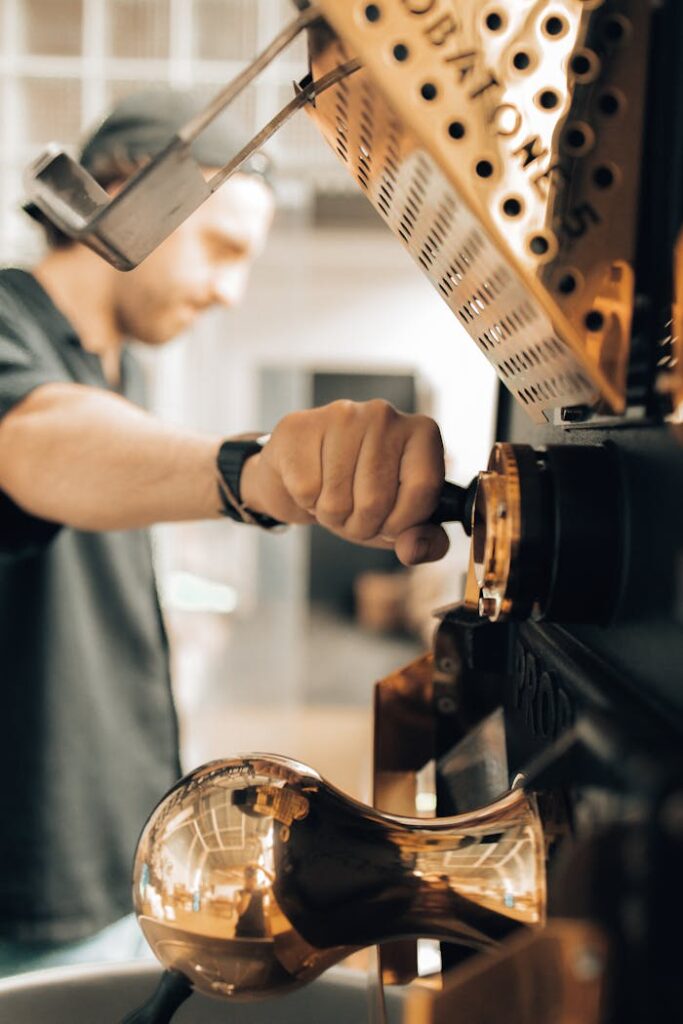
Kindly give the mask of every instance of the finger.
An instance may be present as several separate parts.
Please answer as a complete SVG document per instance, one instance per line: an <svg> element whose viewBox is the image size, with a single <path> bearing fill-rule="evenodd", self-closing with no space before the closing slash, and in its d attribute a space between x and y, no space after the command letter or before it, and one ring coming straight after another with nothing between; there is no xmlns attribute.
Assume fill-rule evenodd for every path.
<svg viewBox="0 0 683 1024"><path fill-rule="evenodd" d="M295 505L310 518L321 493L322 483L322 471L321 458L323 439L323 422L316 409L304 412L291 414L281 420L263 451L265 459L278 476L289 501Z"/></svg>
<svg viewBox="0 0 683 1024"><path fill-rule="evenodd" d="M399 471L399 485L395 503L379 532L384 536L396 538L407 529L429 520L437 505L445 477L443 446L439 430L435 422L427 417L416 417L413 422L412 430L403 450Z"/></svg>
<svg viewBox="0 0 683 1024"><path fill-rule="evenodd" d="M266 460L264 452L249 457L244 464L240 482L241 498L246 508L253 512L269 515L282 522L304 524L315 520L294 502L287 490L278 471Z"/></svg>
<svg viewBox="0 0 683 1024"><path fill-rule="evenodd" d="M321 456L321 469L322 481L320 493L314 509L317 522L329 529L342 532L346 536L345 525L354 510L354 478L358 457L363 441L364 422L357 407L349 403L338 402L334 406L334 415L329 420L323 436Z"/></svg>
<svg viewBox="0 0 683 1024"><path fill-rule="evenodd" d="M331 532L347 542L356 544L363 547L375 549L388 550L393 551L395 547L395 542L384 539L378 537L374 537L370 540L366 541L351 541L343 530L332 530Z"/></svg>
<svg viewBox="0 0 683 1024"><path fill-rule="evenodd" d="M378 536L380 528L395 505L399 482L399 472L405 439L404 421L390 406L378 406L366 428L357 461L353 483L353 511L344 524L344 531L348 539L358 542L367 542Z"/></svg>
<svg viewBox="0 0 683 1024"><path fill-rule="evenodd" d="M399 560L407 566L436 561L444 557L449 547L449 538L442 526L420 524L405 531L397 538L395 545L395 553Z"/></svg>

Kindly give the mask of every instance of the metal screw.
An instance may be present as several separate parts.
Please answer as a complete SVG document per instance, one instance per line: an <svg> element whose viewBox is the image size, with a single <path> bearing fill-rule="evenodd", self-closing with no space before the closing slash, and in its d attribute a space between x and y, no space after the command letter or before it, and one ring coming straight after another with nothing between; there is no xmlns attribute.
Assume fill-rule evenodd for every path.
<svg viewBox="0 0 683 1024"><path fill-rule="evenodd" d="M603 958L595 949L588 947L582 947L575 956L573 965L574 973L578 980L588 983L596 980L602 975L604 968Z"/></svg>
<svg viewBox="0 0 683 1024"><path fill-rule="evenodd" d="M455 663L452 658L445 656L438 660L438 669L445 673L450 673L454 671L455 667Z"/></svg>
<svg viewBox="0 0 683 1024"><path fill-rule="evenodd" d="M456 703L453 698L444 696L437 699L436 706L438 713L446 715L453 714L456 710Z"/></svg>

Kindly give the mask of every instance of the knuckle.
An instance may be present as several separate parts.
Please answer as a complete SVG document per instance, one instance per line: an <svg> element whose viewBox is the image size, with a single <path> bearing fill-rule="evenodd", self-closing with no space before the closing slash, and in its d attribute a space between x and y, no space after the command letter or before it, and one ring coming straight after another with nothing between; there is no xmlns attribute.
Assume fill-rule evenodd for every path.
<svg viewBox="0 0 683 1024"><path fill-rule="evenodd" d="M418 414L416 418L418 426L433 443L440 448L442 445L442 439L440 429L438 425L434 419L426 415Z"/></svg>
<svg viewBox="0 0 683 1024"><path fill-rule="evenodd" d="M366 404L367 411L373 418L382 422L389 423L394 421L401 416L391 403L383 399L371 399Z"/></svg>
<svg viewBox="0 0 683 1024"><path fill-rule="evenodd" d="M354 511L354 516L364 523L374 523L381 522L389 510L389 503L385 495L378 493L374 494L370 494L362 498L358 503Z"/></svg>
<svg viewBox="0 0 683 1024"><path fill-rule="evenodd" d="M348 518L352 511L352 506L350 501L346 501L340 496L322 495L315 505L316 517L322 521L338 524L343 523Z"/></svg>
<svg viewBox="0 0 683 1024"><path fill-rule="evenodd" d="M350 541L361 542L370 540L376 536L377 529L366 522L359 517L355 513L345 521L343 525L343 529L344 537Z"/></svg>
<svg viewBox="0 0 683 1024"><path fill-rule="evenodd" d="M404 494L410 506L422 511L427 510L437 502L441 487L441 478L436 474L427 474L419 478L414 478L406 481L403 486Z"/></svg>
<svg viewBox="0 0 683 1024"><path fill-rule="evenodd" d="M318 489L314 482L310 481L294 481L288 488L290 494L295 503L300 507L304 509L312 508L315 505L318 498Z"/></svg>
<svg viewBox="0 0 683 1024"><path fill-rule="evenodd" d="M311 508L317 501L320 491L320 483L319 478L309 472L306 472L304 468L297 460L290 457L285 466L282 475L282 482L293 501L300 507L306 509Z"/></svg>
<svg viewBox="0 0 683 1024"><path fill-rule="evenodd" d="M271 442L275 439L280 440L289 435L298 435L306 429L310 416L310 411L302 410L304 411L297 411L286 414L277 424L272 433Z"/></svg>
<svg viewBox="0 0 683 1024"><path fill-rule="evenodd" d="M324 408L336 418L344 423L352 421L357 416L358 403L347 399L337 399Z"/></svg>
<svg viewBox="0 0 683 1024"><path fill-rule="evenodd" d="M351 538L359 540L368 540L376 536L380 527L384 521L389 510L389 504L385 496L379 494L366 496L354 506L353 512L345 524L345 530Z"/></svg>

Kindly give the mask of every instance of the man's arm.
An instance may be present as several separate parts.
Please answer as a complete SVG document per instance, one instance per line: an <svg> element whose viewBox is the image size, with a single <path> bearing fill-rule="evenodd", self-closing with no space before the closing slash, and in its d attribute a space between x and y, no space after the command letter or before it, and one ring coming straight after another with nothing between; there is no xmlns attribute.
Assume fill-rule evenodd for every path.
<svg viewBox="0 0 683 1024"><path fill-rule="evenodd" d="M222 439L167 426L118 395L78 385L55 383L38 387L0 421L0 486L18 506L35 516L87 531L132 529L160 522L206 519L220 516L215 457ZM447 537L440 527L424 525L435 507L443 479L443 450L437 426L426 417L401 415L383 401L364 403L341 402L287 416L278 424L264 450L246 461L242 474L241 497L249 508L288 523L318 522L349 541L391 547L405 563L441 558L447 548Z"/></svg>
<svg viewBox="0 0 683 1024"><path fill-rule="evenodd" d="M0 486L22 509L38 517L87 531L132 529L164 521L177 521L218 517L219 511L215 479L215 456L218 440L169 427L121 397L105 391L74 384L53 383L38 387L0 421Z"/></svg>

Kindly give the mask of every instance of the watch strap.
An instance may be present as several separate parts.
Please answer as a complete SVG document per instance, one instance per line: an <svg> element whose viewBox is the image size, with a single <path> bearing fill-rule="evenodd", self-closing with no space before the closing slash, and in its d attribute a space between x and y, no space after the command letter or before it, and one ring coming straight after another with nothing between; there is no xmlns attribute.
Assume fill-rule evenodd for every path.
<svg viewBox="0 0 683 1024"><path fill-rule="evenodd" d="M235 521L257 526L269 530L286 525L273 518L250 510L242 503L240 484L243 466L247 459L261 451L264 443L259 439L252 438L248 439L227 439L220 445L216 460L218 472L218 489L221 502L221 513Z"/></svg>

